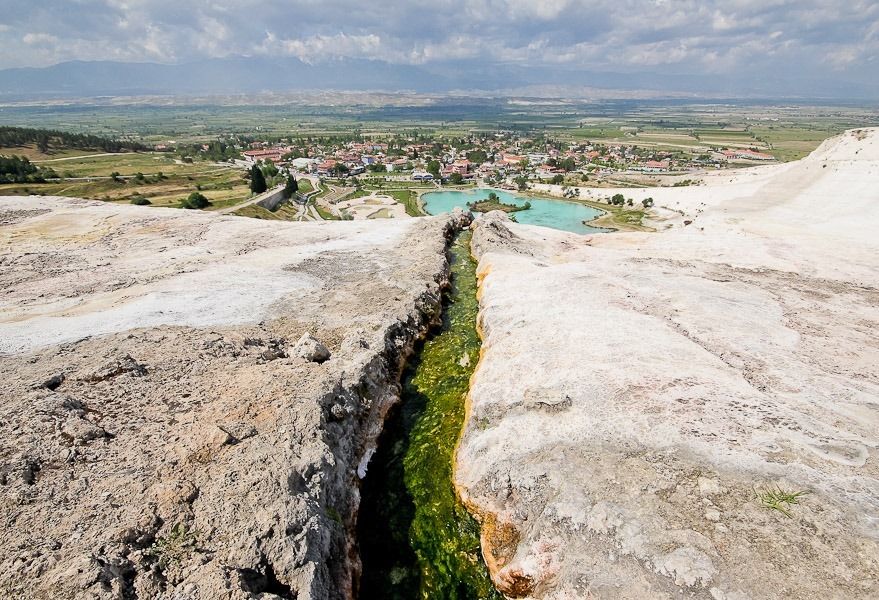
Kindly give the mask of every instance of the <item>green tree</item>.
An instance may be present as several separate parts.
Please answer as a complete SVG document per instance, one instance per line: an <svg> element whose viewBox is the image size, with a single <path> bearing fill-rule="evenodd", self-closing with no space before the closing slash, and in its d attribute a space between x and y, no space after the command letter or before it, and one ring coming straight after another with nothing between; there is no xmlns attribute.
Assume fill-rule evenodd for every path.
<svg viewBox="0 0 879 600"><path fill-rule="evenodd" d="M463 177L460 173L456 172L455 172L451 174L449 179L451 183L457 185L462 183L463 181Z"/></svg>
<svg viewBox="0 0 879 600"><path fill-rule="evenodd" d="M440 174L440 170L441 166L439 162L435 160L432 160L427 163L426 167L426 171L432 174L435 178L439 178Z"/></svg>
<svg viewBox="0 0 879 600"><path fill-rule="evenodd" d="M528 185L528 179L524 176L520 175L513 180L517 185L518 191L523 191L527 189Z"/></svg>
<svg viewBox="0 0 879 600"><path fill-rule="evenodd" d="M254 164L250 171L250 190L256 194L260 194L266 191L267 187L266 181L261 169L258 165Z"/></svg>
<svg viewBox="0 0 879 600"><path fill-rule="evenodd" d="M644 208L650 208L654 205L654 201L651 196L642 200L642 204Z"/></svg>
<svg viewBox="0 0 879 600"><path fill-rule="evenodd" d="M37 147L40 152L44 154L48 153L49 149L49 138L47 134L41 134L38 138L37 143Z"/></svg>
<svg viewBox="0 0 879 600"><path fill-rule="evenodd" d="M625 204L625 198L622 194L618 193L613 195L611 199L613 205L619 205L621 206Z"/></svg>
<svg viewBox="0 0 879 600"><path fill-rule="evenodd" d="M488 157L486 152L483 150L474 150L466 154L466 158L470 161L474 163L481 164L487 161Z"/></svg>
<svg viewBox="0 0 879 600"><path fill-rule="evenodd" d="M561 174L555 174L551 180L551 183L557 185L563 183L565 177Z"/></svg>
<svg viewBox="0 0 879 600"><path fill-rule="evenodd" d="M287 176L287 178L283 193L284 198L289 199L298 191L298 183L292 174Z"/></svg>
<svg viewBox="0 0 879 600"><path fill-rule="evenodd" d="M198 192L192 192L182 203L182 207L188 209L201 209L210 205L210 201L205 196Z"/></svg>

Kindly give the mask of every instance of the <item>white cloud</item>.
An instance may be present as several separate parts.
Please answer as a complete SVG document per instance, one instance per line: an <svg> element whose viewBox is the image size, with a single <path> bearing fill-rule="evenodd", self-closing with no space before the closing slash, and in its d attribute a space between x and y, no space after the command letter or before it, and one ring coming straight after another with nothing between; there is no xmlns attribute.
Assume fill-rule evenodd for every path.
<svg viewBox="0 0 879 600"><path fill-rule="evenodd" d="M56 43L59 40L56 36L45 33L27 33L22 37L22 41L26 44L31 45L43 45Z"/></svg>
<svg viewBox="0 0 879 600"><path fill-rule="evenodd" d="M151 60L165 62L234 55L290 55L311 62L344 57L380 59L397 63L424 64L458 61L516 64L532 67L563 64L575 68L599 70L669 69L699 74L725 71L802 72L809 74L847 70L867 81L879 55L879 1L853 0L842 11L837 0L525 0L387 0L379 4L365 4L360 0L40 0L0 0L0 11L6 22L0 26L0 67L38 65L75 59Z"/></svg>

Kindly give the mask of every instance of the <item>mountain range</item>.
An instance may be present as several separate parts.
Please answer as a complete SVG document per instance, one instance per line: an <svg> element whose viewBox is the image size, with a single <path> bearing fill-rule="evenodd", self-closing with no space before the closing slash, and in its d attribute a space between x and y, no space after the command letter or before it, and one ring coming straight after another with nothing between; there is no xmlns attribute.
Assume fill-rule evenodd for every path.
<svg viewBox="0 0 879 600"><path fill-rule="evenodd" d="M641 96L666 97L857 99L879 99L879 82L841 84L795 75L761 74L740 74L725 76L674 74L646 71L627 73L579 70L575 68L545 67L480 63L476 61L435 63L427 65L401 65L377 60L343 59L311 64L295 58L227 57L180 64L134 63L107 61L70 61L47 67L0 69L0 101L106 96L221 94L322 90L381 91L407 91L425 93L465 92L506 92L527 90L534 95L552 95L565 88L574 96L577 89L610 90L622 94L639 92Z"/></svg>

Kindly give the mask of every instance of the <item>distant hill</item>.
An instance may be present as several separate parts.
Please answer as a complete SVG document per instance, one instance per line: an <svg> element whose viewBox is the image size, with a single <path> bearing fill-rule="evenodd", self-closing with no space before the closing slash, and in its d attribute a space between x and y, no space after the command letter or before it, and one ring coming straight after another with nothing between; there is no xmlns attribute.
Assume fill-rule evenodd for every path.
<svg viewBox="0 0 879 600"><path fill-rule="evenodd" d="M261 92L330 89L362 90L367 89L438 91L449 86L447 82L416 67L393 65L380 61L358 60L335 61L320 65L310 65L297 59L225 58L175 65L102 61L88 62L74 61L43 68L19 68L0 71L0 97L65 97L117 95L254 93Z"/></svg>
<svg viewBox="0 0 879 600"><path fill-rule="evenodd" d="M198 95L322 90L444 92L526 92L538 96L564 95L586 97L602 89L620 92L622 96L658 98L672 96L746 98L879 99L879 83L842 85L819 80L777 74L725 76L670 74L653 71L630 73L596 72L570 68L535 68L475 61L438 63L423 66L397 65L377 60L345 59L309 64L295 58L229 57L175 65L148 63L126 63L107 61L73 61L42 68L21 68L0 70L0 102L42 98L154 95Z"/></svg>

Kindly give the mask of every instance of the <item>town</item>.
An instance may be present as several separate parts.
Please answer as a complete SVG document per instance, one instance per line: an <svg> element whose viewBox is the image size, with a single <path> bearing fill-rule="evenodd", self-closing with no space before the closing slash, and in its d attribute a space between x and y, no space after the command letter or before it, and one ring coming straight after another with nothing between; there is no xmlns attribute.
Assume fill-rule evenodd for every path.
<svg viewBox="0 0 879 600"><path fill-rule="evenodd" d="M382 140L344 139L325 141L291 138L282 140L242 142L234 138L221 143L240 153L240 160L249 165L261 162L325 178L345 179L364 175L381 176L396 180L407 179L420 182L433 181L454 184L477 182L510 186L514 184L522 191L528 182L554 183L613 182L615 178L641 174L681 175L708 169L719 169L775 161L773 156L750 145L739 147L699 147L688 150L656 150L636 145L589 142L565 142L553 139L521 136L511 132L500 132L492 135L472 136L447 140L410 137L394 137ZM212 144L203 144L201 152L210 153ZM171 150L172 145L162 144L156 149Z"/></svg>

